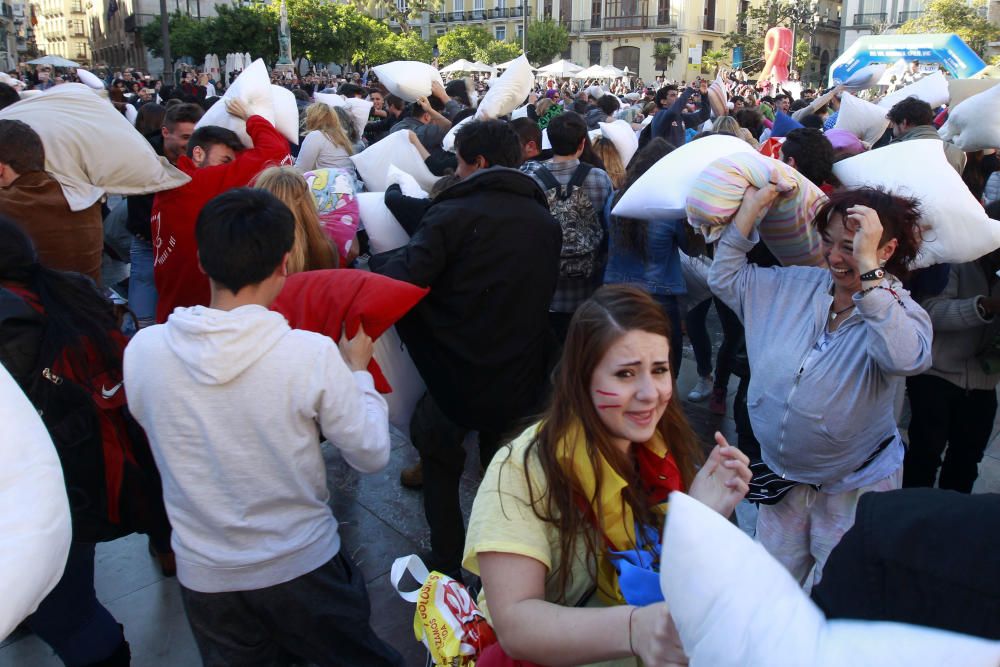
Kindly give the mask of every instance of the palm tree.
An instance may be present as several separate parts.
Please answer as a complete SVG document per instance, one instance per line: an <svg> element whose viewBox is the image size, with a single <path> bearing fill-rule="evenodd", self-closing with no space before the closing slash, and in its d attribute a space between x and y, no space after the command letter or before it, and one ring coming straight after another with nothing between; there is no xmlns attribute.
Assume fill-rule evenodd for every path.
<svg viewBox="0 0 1000 667"><path fill-rule="evenodd" d="M718 49L720 50L709 50L702 55L702 63L709 68L714 75L721 66L729 62L729 54L724 50Z"/></svg>
<svg viewBox="0 0 1000 667"><path fill-rule="evenodd" d="M665 70L671 67L678 54L677 45L670 41L660 41L655 43L654 47L654 51L652 55L656 62L656 69L661 70L661 76L665 78Z"/></svg>

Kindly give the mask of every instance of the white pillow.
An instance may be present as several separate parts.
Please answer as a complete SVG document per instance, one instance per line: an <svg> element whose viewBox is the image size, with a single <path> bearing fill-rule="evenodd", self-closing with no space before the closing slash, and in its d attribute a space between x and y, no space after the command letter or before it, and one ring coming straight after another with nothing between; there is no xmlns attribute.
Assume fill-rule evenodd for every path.
<svg viewBox="0 0 1000 667"><path fill-rule="evenodd" d="M509 114L522 103L531 91L534 75L526 56L522 55L514 60L508 69L492 84L480 103L474 117L480 120L490 118L496 119Z"/></svg>
<svg viewBox="0 0 1000 667"><path fill-rule="evenodd" d="M756 152L748 143L739 138L726 135L712 135L683 145L662 158L642 175L624 194L611 213L617 216L647 220L681 219L686 216L686 200L689 191L703 169L719 158L742 152Z"/></svg>
<svg viewBox="0 0 1000 667"><path fill-rule="evenodd" d="M524 105L514 110L511 114L511 120L528 117L528 105Z"/></svg>
<svg viewBox="0 0 1000 667"><path fill-rule="evenodd" d="M338 107L345 108L351 115L359 135L363 135L373 103L372 101L355 98L346 98L338 94L313 93L315 101L324 103L332 107Z"/></svg>
<svg viewBox="0 0 1000 667"><path fill-rule="evenodd" d="M547 133L547 128L542 131L542 150L548 150L553 149Z"/></svg>
<svg viewBox="0 0 1000 667"><path fill-rule="evenodd" d="M77 68L76 73L81 83L96 90L105 90L105 84L101 79L86 69Z"/></svg>
<svg viewBox="0 0 1000 667"><path fill-rule="evenodd" d="M1000 247L1000 222L989 218L982 207L946 159L943 142L935 139L920 139L899 142L837 162L833 167L834 174L846 187L881 186L891 192L916 198L920 201L922 212L923 244L911 268L923 268L940 263L963 263L972 261Z"/></svg>
<svg viewBox="0 0 1000 667"><path fill-rule="evenodd" d="M932 74L924 77L916 82L894 92L886 96L879 102L879 106L889 109L898 102L912 96L926 101L933 109L949 101L949 91L946 78L941 71L937 71Z"/></svg>
<svg viewBox="0 0 1000 667"><path fill-rule="evenodd" d="M452 127L445 136L442 141L442 146L444 150L451 152L455 152L455 137L458 131L463 125L474 120L474 116L469 116L453 126Z"/></svg>
<svg viewBox="0 0 1000 667"><path fill-rule="evenodd" d="M410 420L417 403L426 391L426 386L394 327L390 327L375 341L373 355L386 379L392 388L391 393L382 395L388 406L388 421L409 436Z"/></svg>
<svg viewBox="0 0 1000 667"><path fill-rule="evenodd" d="M387 137L373 144L358 154L350 157L369 192L384 192L388 185L388 171L391 164L414 177L422 188L429 191L439 178L431 173L425 164L416 148L410 141L408 129L390 133Z"/></svg>
<svg viewBox="0 0 1000 667"><path fill-rule="evenodd" d="M588 96L594 99L598 99L604 96L607 92L599 85L595 84L588 87L585 91Z"/></svg>
<svg viewBox="0 0 1000 667"><path fill-rule="evenodd" d="M889 122L886 116L886 109L856 97L848 92L843 92L841 99L841 104L834 129L844 130L849 132L868 145L874 144L884 134Z"/></svg>
<svg viewBox="0 0 1000 667"><path fill-rule="evenodd" d="M712 110L716 117L727 115L728 105L728 92L721 69L716 78L709 87L708 94L708 100Z"/></svg>
<svg viewBox="0 0 1000 667"><path fill-rule="evenodd" d="M40 603L62 578L72 537L70 513L62 467L48 431L37 411L8 372L0 364L0 421L3 425L3 437L0 442L0 580L4 601L0 609L0 636L6 637L27 616L35 611Z"/></svg>
<svg viewBox="0 0 1000 667"><path fill-rule="evenodd" d="M136 121L138 116L138 112L135 106L131 104L125 103L125 115L126 119L131 125L135 126Z"/></svg>
<svg viewBox="0 0 1000 667"><path fill-rule="evenodd" d="M245 146L252 147L252 142L246 132L245 122L229 114L226 108L227 100L236 99L242 102L251 115L259 115L275 125L274 100L269 77L262 59L258 59L240 74L224 94L202 117L195 127L216 126L227 128L235 132Z"/></svg>
<svg viewBox="0 0 1000 667"><path fill-rule="evenodd" d="M299 141L300 124L297 103L294 95L291 90L272 84L271 88L274 113L274 119L273 123L276 129L292 143L297 145Z"/></svg>
<svg viewBox="0 0 1000 667"><path fill-rule="evenodd" d="M621 158L623 166L627 167L628 163L638 149L638 138L635 132L627 121L621 120L617 120L611 123L599 123L601 132L605 138L611 141L617 150Z"/></svg>
<svg viewBox="0 0 1000 667"><path fill-rule="evenodd" d="M602 130L599 127L598 129L590 130L588 132L588 136L592 145L595 142L603 136Z"/></svg>
<svg viewBox="0 0 1000 667"><path fill-rule="evenodd" d="M728 520L696 500L678 491L670 494L664 531L660 575L661 587L691 665L726 667L765 665L772 667L841 667L932 666L995 667L1000 659L1000 642L924 627L898 623L837 620L829 622L780 563Z"/></svg>
<svg viewBox="0 0 1000 667"><path fill-rule="evenodd" d="M861 68L852 74L842 85L847 89L858 91L869 88L877 84L887 67L885 64L878 63L874 63Z"/></svg>
<svg viewBox="0 0 1000 667"><path fill-rule="evenodd" d="M1000 83L1000 79L951 79L948 81L949 91L949 108L953 109L965 100L973 96L986 91Z"/></svg>
<svg viewBox="0 0 1000 667"><path fill-rule="evenodd" d="M387 181L389 185L399 184L403 195L415 198L428 198L429 196L427 192L423 190L411 175L401 170L394 165L389 166Z"/></svg>
<svg viewBox="0 0 1000 667"><path fill-rule="evenodd" d="M373 69L381 83L393 94L409 102L414 102L419 97L430 97L432 90L432 82L436 81L443 86L443 81L437 69L426 63L414 61L395 61L390 63L377 66Z"/></svg>
<svg viewBox="0 0 1000 667"><path fill-rule="evenodd" d="M0 111L0 119L20 120L32 127L42 140L45 153L45 169L60 185L72 211L82 211L94 204L106 193L128 195L149 193L172 189L186 184L190 178L156 153L146 139L105 99L97 95L93 89L78 83L66 83L22 100Z"/></svg>
<svg viewBox="0 0 1000 667"><path fill-rule="evenodd" d="M386 206L384 202L384 192L363 192L356 195L359 208L359 216L360 222L369 237L369 244L374 254L383 253L406 245L409 241L409 236Z"/></svg>
<svg viewBox="0 0 1000 667"><path fill-rule="evenodd" d="M939 132L944 140L951 141L964 151L971 152L1000 147L1000 115L997 111L1000 106L1000 86L994 86L984 92L979 93L963 101L951 110L947 120Z"/></svg>

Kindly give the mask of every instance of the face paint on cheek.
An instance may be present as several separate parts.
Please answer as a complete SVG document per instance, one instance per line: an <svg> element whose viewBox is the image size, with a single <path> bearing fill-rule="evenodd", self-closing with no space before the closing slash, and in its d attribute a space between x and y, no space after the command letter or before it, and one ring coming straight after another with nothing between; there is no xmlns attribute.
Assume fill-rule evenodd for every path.
<svg viewBox="0 0 1000 667"><path fill-rule="evenodd" d="M612 397L616 397L619 395L616 393L599 390L595 390L595 393L599 394L599 395Z"/></svg>

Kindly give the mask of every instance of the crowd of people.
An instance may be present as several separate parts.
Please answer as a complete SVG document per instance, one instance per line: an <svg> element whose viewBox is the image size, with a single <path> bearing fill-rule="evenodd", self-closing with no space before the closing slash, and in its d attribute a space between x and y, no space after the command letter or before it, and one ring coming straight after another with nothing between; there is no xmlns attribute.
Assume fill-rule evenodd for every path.
<svg viewBox="0 0 1000 667"><path fill-rule="evenodd" d="M71 210L58 181L46 172L46 146L28 123L0 118L0 362L40 415L62 462L74 533L61 578L27 609L25 623L69 666L130 664L123 627L97 599L93 587L95 543L141 531L166 574L177 575L187 617L205 664L401 665L401 655L373 631L366 587L337 530L320 443L328 440L358 472L375 473L390 459L389 407L370 371L375 343L362 326L325 335L293 328L273 307L291 275L354 268L430 290L395 326L426 388L409 418L409 437L420 458L399 481L422 492L431 550L422 556L428 567L481 588L479 600L498 638L476 664L687 664L667 600L638 581L631 570L657 571L669 493L683 491L728 518L745 498L759 504L755 537L831 616L910 622L998 640L996 567L945 575L932 525L881 553L900 578L926 578L923 597L885 587L881 606L842 582L863 542L852 529L859 501L906 487L939 487L941 495L919 502L964 508L972 489L995 420L1000 372L998 250L972 262L910 271L922 241L920 199L878 188L844 188L833 174L835 162L900 141L934 139L947 112L912 96L887 109L888 129L872 143L834 127L844 86L794 95L735 73L718 79L729 101L722 110L711 105L710 82L540 80L510 118L476 117L476 103L489 89L485 76L432 83L429 95L407 102L373 74L272 76L295 95L301 121L298 145L238 99L221 97L229 84L193 70L172 86L132 70L106 71L107 99L188 182L179 188ZM822 190L827 199L810 224L821 239L823 267L781 266L756 229L781 191L777 182L749 189L720 239L711 244L682 218L648 221L614 215L614 207L642 176L676 149L714 135L729 135L780 160ZM425 199L390 184L383 201L410 239L398 249L375 253L361 224L347 244L330 235L306 175L325 168L347 178L357 194L367 189L354 158L400 132L438 181ZM994 150L971 153L942 141L949 162L993 219L1000 219L1000 163ZM699 442L684 411L704 400L712 413L734 415L739 442ZM76 77L44 69L7 76L0 85L0 109L18 104L22 90L46 90ZM466 528L458 494L470 433L476 433L483 476ZM967 523L947 547L968 555L981 532L998 525L995 499L982 523ZM600 128L619 120L635 133L639 149L627 156ZM684 397L676 389L686 336L692 348L698 379ZM244 126L249 145L232 129L198 123L216 103ZM372 102L362 128L345 107L316 100L330 94ZM713 306L723 329L723 342L714 350L705 320ZM912 417L904 440L897 399L906 391ZM954 514L927 511L954 529ZM126 277L107 269L128 264Z"/></svg>

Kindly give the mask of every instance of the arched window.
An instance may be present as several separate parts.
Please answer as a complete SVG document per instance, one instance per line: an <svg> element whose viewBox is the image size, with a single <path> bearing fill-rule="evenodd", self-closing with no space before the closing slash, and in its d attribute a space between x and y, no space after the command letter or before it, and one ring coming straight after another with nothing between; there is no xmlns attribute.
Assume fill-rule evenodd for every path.
<svg viewBox="0 0 1000 667"><path fill-rule="evenodd" d="M640 51L638 47L628 46L622 46L614 49L613 54L613 64L616 68L623 69L627 67L632 74L637 74L639 69L640 57Z"/></svg>

